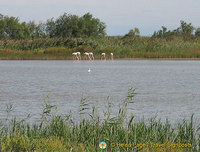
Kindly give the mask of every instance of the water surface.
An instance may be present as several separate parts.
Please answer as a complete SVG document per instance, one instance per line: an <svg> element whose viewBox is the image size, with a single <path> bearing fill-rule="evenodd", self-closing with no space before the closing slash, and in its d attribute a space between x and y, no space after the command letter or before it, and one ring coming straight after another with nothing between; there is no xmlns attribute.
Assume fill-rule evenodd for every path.
<svg viewBox="0 0 200 152"><path fill-rule="evenodd" d="M126 96L129 87L135 87L137 94L134 99L134 103L130 105L130 109L129 112L132 112L139 118L143 117L148 118L157 115L163 119L167 118L173 121L180 120L184 118L189 118L194 113L197 118L200 116L200 61L195 60L117 60L113 61L95 61L91 62L87 61L82 61L78 62L72 61L0 61L0 114L1 118L5 118L7 114L5 111L7 104L13 104L13 108L12 115L17 117L24 118L27 114L31 114L34 121L41 117L41 106L46 96L50 94L49 100L58 106L59 113L66 114L71 111L75 118L79 116L77 112L79 108L81 98L85 96L92 106L97 106L101 114L108 102L107 98L109 95L109 99L113 104L112 112L115 113L118 111L118 106ZM92 69L90 73L88 73L88 68Z"/></svg>

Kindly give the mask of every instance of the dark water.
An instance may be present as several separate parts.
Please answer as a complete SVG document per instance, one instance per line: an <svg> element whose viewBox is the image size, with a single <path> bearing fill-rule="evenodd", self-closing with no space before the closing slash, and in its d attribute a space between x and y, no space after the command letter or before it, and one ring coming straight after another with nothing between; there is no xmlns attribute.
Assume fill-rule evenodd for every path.
<svg viewBox="0 0 200 152"><path fill-rule="evenodd" d="M69 113L71 111L75 118L79 116L78 112L81 98L86 97L91 106L97 106L100 113L104 110L108 102L107 97L109 96L110 100L113 104L112 112L115 113L118 111L118 106L126 96L129 88L132 87L136 88L137 95L135 96L134 103L130 105L129 112L134 113L137 118L143 117L148 118L156 115L163 119L168 118L172 121L181 120L184 118L189 118L193 112L198 120L200 113L200 61L186 60L180 61L172 60L117 60L115 61L93 61L95 62L83 61L78 62L72 61L0 61L0 114L1 118L5 118L7 116L6 109L6 105L13 104L13 110L11 115L23 118L28 114L31 114L33 120L37 120L40 116L42 110L41 106L46 96L50 94L49 100L58 106L58 113L65 114ZM88 73L88 68L92 69L90 73Z"/></svg>

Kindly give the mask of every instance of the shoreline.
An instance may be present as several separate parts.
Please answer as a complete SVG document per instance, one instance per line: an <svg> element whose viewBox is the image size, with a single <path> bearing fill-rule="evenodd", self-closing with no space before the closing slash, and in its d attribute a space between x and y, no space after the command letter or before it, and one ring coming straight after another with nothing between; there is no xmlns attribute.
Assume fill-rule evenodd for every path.
<svg viewBox="0 0 200 152"><path fill-rule="evenodd" d="M144 58L140 57L142 58L120 58L112 60L108 59L110 60L106 60L106 61L110 61L123 60L200 60L200 58ZM76 60L68 59L1 59L0 57L0 60L3 60L1 61L6 60L65 60L74 61ZM101 61L101 59L95 59L95 61ZM79 60L82 61L90 61L88 60ZM103 59L102 61L104 61Z"/></svg>

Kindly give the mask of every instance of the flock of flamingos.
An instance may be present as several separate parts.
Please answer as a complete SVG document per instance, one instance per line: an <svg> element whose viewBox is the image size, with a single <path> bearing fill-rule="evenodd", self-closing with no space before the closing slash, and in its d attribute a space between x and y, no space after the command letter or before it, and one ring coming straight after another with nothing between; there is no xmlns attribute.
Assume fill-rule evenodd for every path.
<svg viewBox="0 0 200 152"><path fill-rule="evenodd" d="M94 60L94 57L93 52L86 52L84 53L85 59L86 60ZM81 60L81 53L79 52L74 52L72 53L73 59L74 60ZM106 53L102 53L101 56L101 60L106 60ZM110 59L113 60L113 53L110 53Z"/></svg>

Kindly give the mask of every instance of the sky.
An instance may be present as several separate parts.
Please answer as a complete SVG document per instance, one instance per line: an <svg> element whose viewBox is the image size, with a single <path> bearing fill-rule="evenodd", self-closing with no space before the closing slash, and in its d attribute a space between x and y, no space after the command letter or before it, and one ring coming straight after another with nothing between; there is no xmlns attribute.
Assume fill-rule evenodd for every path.
<svg viewBox="0 0 200 152"><path fill-rule="evenodd" d="M107 35L123 35L129 32L130 29L134 29L136 27L140 28L141 35L146 36L151 36L153 32L159 30L163 26L164 26L171 30L176 28L180 26L180 21L182 20L188 23L192 23L192 25L196 27L200 27L200 0L0 0L0 14L11 16L19 17L20 21L34 21L37 23L41 22L45 22L47 19L56 18L66 13L81 16L88 12L105 23L107 27L106 29Z"/></svg>

